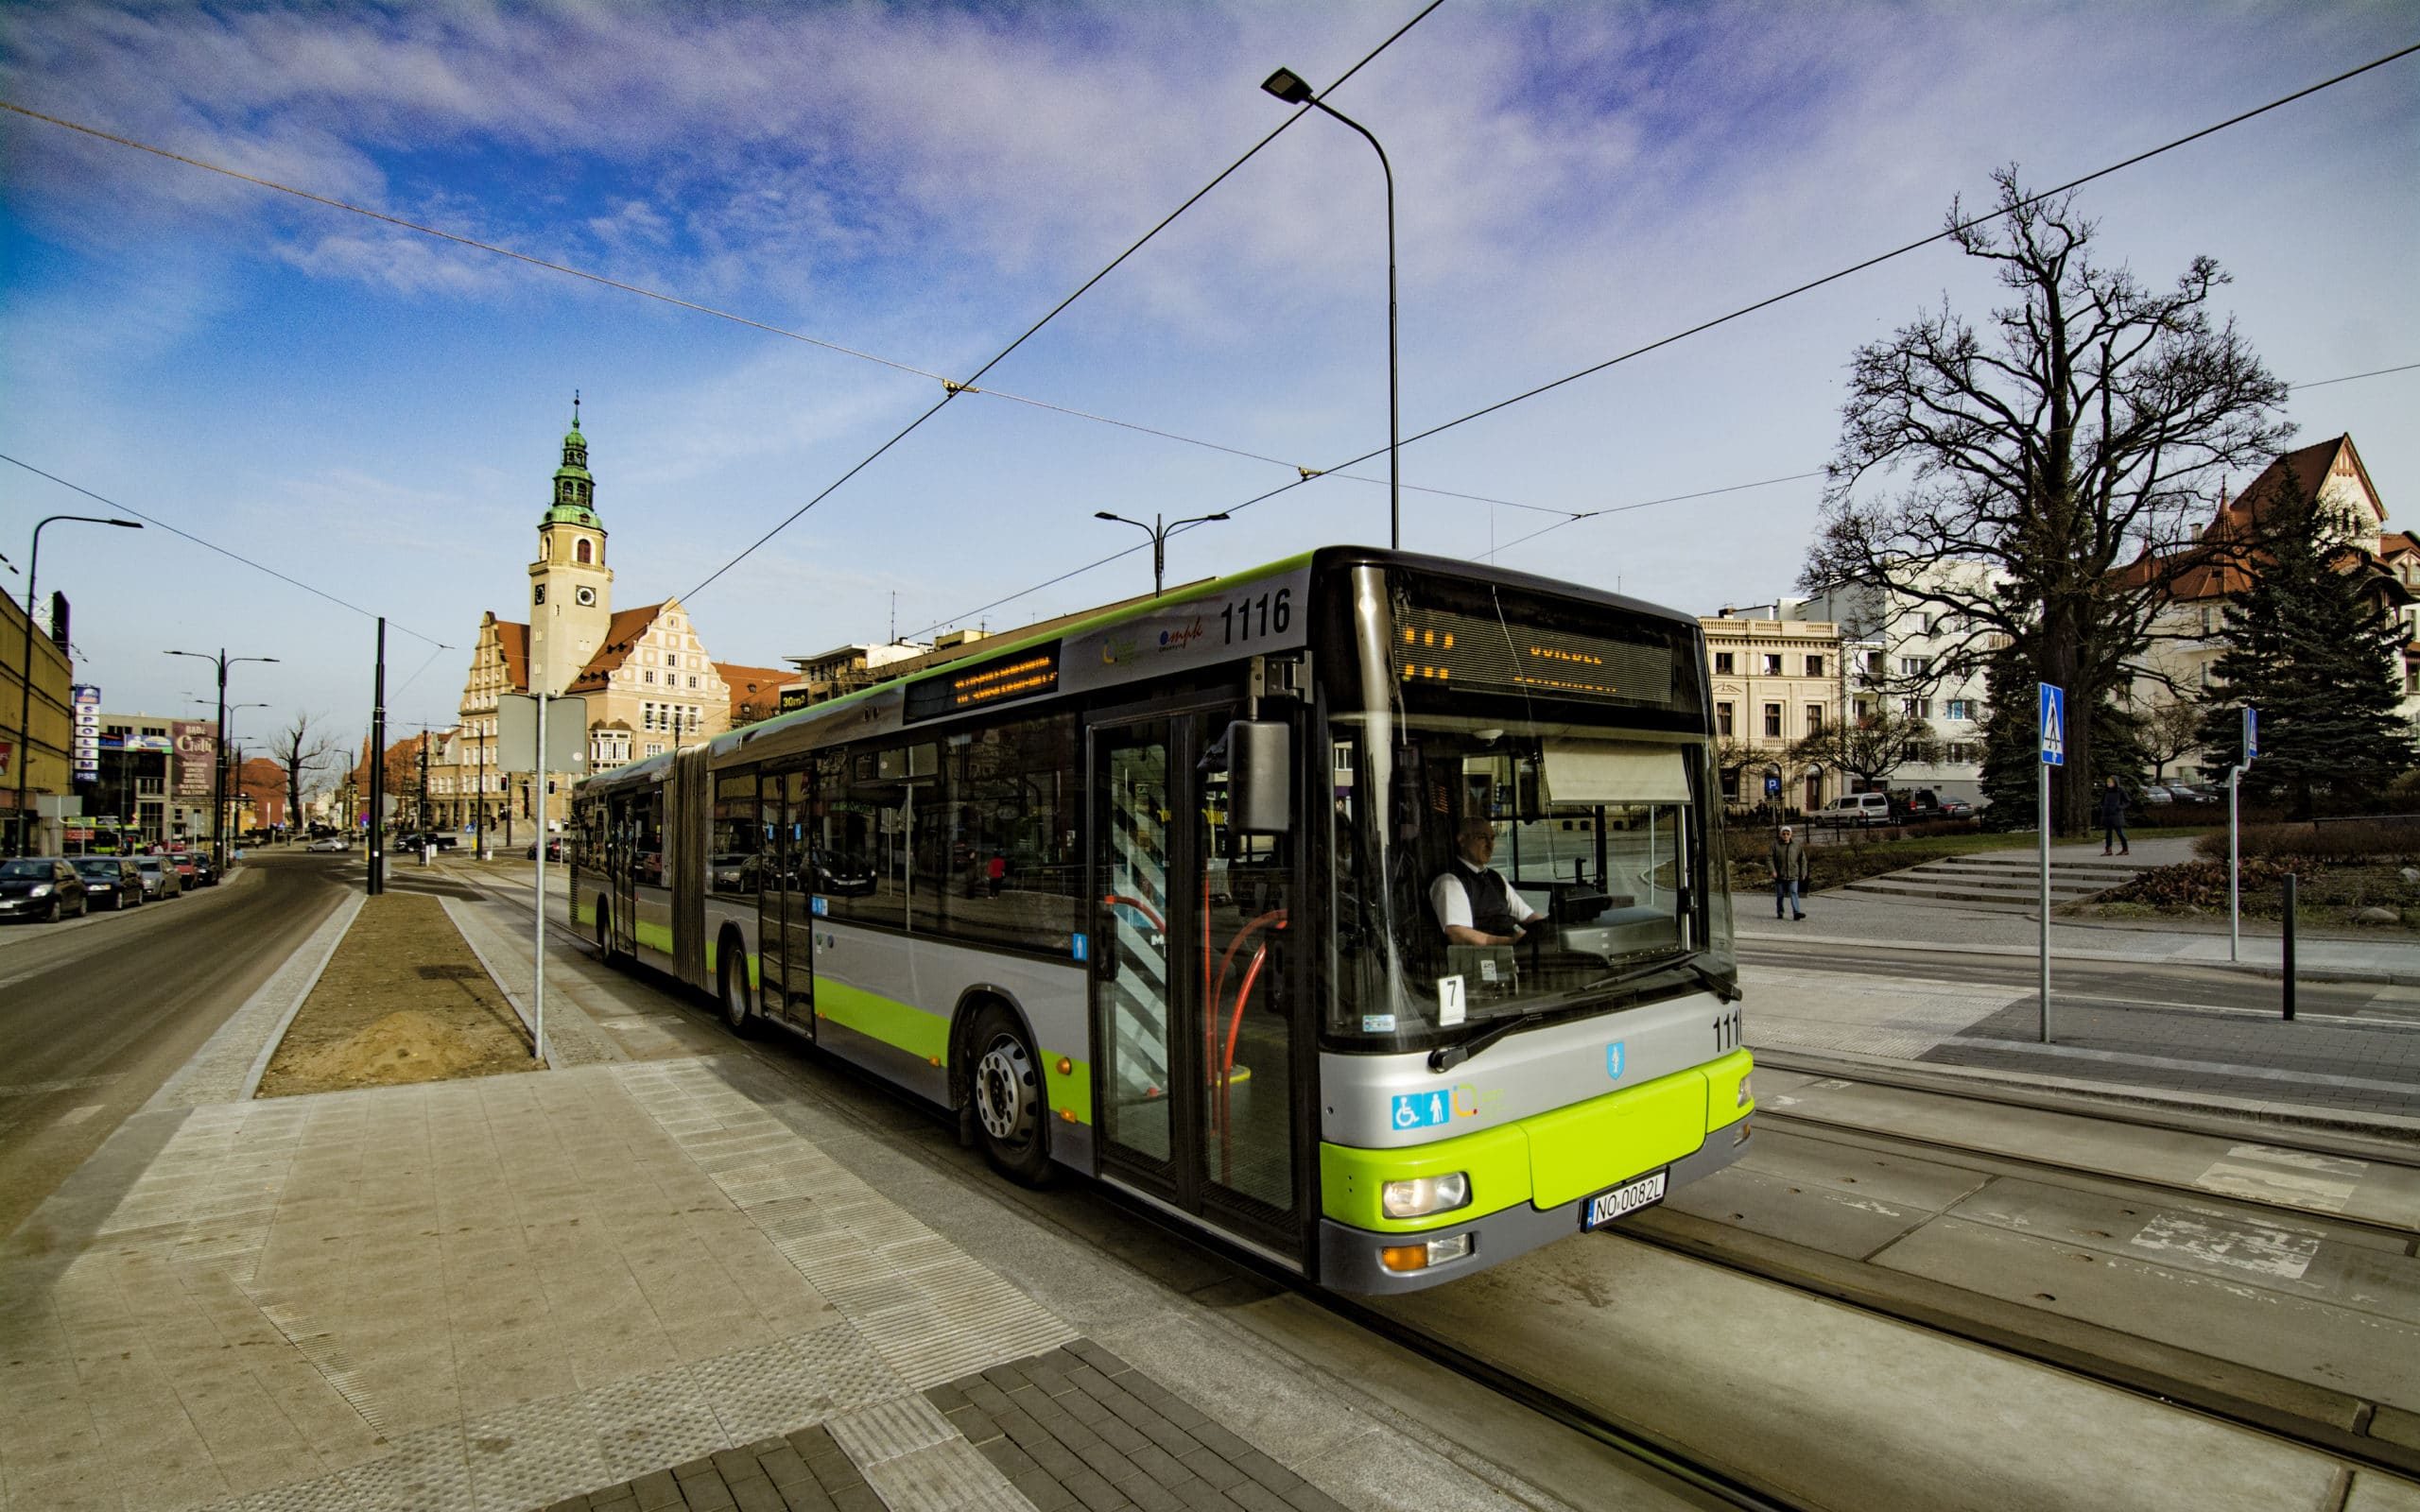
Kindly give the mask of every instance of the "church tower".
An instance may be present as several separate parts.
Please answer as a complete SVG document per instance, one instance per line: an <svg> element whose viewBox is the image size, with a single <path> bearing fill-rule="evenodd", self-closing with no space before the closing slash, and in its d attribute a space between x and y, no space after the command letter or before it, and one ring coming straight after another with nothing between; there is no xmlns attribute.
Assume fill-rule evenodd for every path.
<svg viewBox="0 0 2420 1512"><path fill-rule="evenodd" d="M539 558L530 564L531 594L529 610L531 690L559 696L602 645L612 614L611 596L612 575L605 558L606 535L594 509L594 481L587 466L587 442L579 428L579 399L576 391L572 427L562 438L562 462L554 474L553 496L539 527Z"/></svg>

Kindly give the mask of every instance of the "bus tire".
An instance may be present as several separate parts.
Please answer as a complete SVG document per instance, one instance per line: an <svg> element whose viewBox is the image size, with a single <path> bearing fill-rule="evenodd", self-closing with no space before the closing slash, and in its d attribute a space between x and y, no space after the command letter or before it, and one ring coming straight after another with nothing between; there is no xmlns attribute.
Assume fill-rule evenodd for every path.
<svg viewBox="0 0 2420 1512"><path fill-rule="evenodd" d="M1041 1186L1048 1177L1048 1108L1041 1063L1020 1021L997 1002L985 1004L976 1014L967 1040L970 1057L969 1091L975 1111L977 1132L990 1164L1004 1175L1027 1186Z"/></svg>
<svg viewBox="0 0 2420 1512"><path fill-rule="evenodd" d="M717 944L717 999L724 1024L737 1038L746 1039L752 1035L753 1027L750 1005L746 969L747 960L736 931L726 931Z"/></svg>
<svg viewBox="0 0 2420 1512"><path fill-rule="evenodd" d="M619 959L614 946L610 900L600 894L596 900L596 912L597 943L602 960L610 964Z"/></svg>

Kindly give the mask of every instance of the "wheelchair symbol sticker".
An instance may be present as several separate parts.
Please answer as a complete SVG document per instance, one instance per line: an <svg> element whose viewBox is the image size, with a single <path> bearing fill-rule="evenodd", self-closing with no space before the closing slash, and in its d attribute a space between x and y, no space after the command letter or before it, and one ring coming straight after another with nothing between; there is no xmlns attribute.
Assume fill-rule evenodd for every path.
<svg viewBox="0 0 2420 1512"><path fill-rule="evenodd" d="M1446 1125L1453 1114L1449 1092L1439 1091L1431 1092L1397 1095L1392 1099L1391 1122L1397 1131Z"/></svg>

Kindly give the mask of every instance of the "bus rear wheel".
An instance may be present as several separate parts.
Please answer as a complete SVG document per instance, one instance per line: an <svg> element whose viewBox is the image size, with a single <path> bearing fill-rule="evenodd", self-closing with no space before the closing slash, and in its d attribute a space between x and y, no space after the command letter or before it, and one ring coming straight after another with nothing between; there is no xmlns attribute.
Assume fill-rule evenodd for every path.
<svg viewBox="0 0 2420 1512"><path fill-rule="evenodd" d="M1047 1105L1039 1060L1015 1015L995 1003L979 1010L968 1040L972 1057L970 1087L978 1132L988 1161L1004 1175L1028 1186L1043 1184L1048 1174Z"/></svg>
<svg viewBox="0 0 2420 1512"><path fill-rule="evenodd" d="M596 904L596 938L602 959L611 964L618 958L614 945L610 901L600 894Z"/></svg>
<svg viewBox="0 0 2420 1512"><path fill-rule="evenodd" d="M718 942L717 954L718 1000L724 1023L736 1038L749 1038L752 1025L750 1010L745 954L738 949L736 936L727 935Z"/></svg>

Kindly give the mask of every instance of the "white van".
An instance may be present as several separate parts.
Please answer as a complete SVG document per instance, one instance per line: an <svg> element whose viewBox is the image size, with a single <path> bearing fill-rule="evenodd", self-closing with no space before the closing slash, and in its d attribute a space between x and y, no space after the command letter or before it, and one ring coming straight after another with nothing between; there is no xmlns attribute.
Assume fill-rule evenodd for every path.
<svg viewBox="0 0 2420 1512"><path fill-rule="evenodd" d="M1830 804L1806 816L1807 822L1813 825L1835 827L1886 825L1893 822L1888 795L1879 791L1841 795Z"/></svg>

